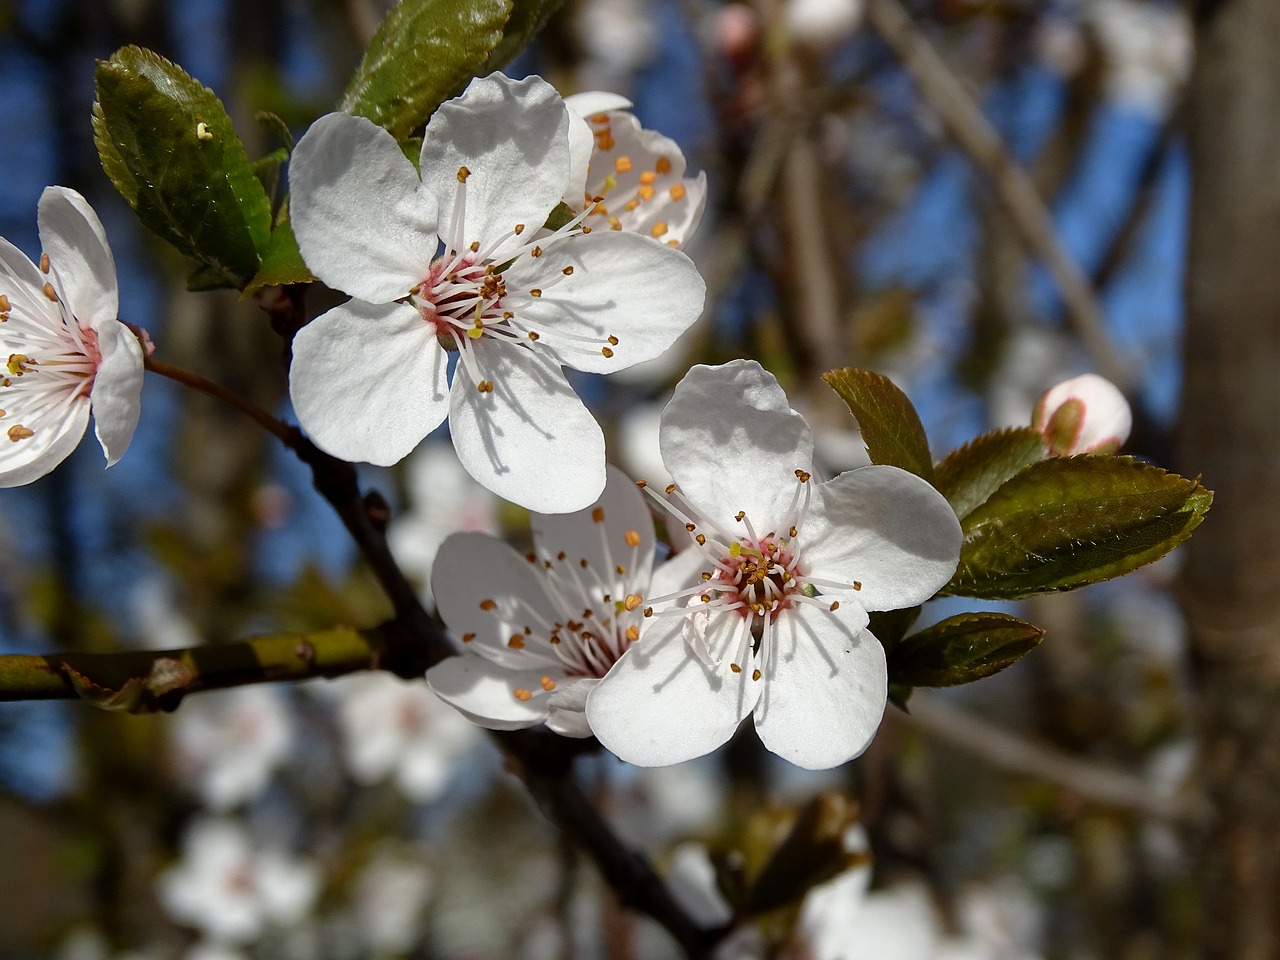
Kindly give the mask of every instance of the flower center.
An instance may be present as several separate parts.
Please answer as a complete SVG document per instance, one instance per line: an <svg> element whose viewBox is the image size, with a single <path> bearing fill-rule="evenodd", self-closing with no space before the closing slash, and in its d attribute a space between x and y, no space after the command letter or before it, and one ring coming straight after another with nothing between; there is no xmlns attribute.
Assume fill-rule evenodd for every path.
<svg viewBox="0 0 1280 960"><path fill-rule="evenodd" d="M620 543L611 543L603 508L597 507L591 515L600 540L602 564L584 557L574 558L564 551L552 553L544 549L525 555L541 584L555 619L550 619L533 604L514 592L499 600L484 599L479 608L496 618L508 636L507 648L519 652L526 668L543 667L568 678L601 678L639 637L642 597L634 591L636 571L643 569L639 552L642 540L637 530L623 531ZM526 701L554 691L558 685L549 673L540 678L540 689L513 688L515 698ZM462 637L465 644L475 639L474 633Z"/></svg>
<svg viewBox="0 0 1280 960"><path fill-rule="evenodd" d="M516 223L511 230L482 240L468 241L465 233L466 187L472 172L465 166L458 168L455 200L447 236L441 236L446 252L432 263L424 280L409 291L409 300L418 310L445 350L458 353L460 367L481 393L493 393L495 382L487 377L471 345L483 337L532 350L542 341L559 352L585 350L611 359L620 339L605 332L597 337L555 328L536 328L525 312L542 298L555 299L554 287L575 274L575 265L565 262L548 270L540 286L509 290L504 271L521 258L554 257L553 242L577 232L589 233L591 228L579 227L586 211L549 235L535 241L532 236L517 243L512 242L526 234L526 224Z"/></svg>
<svg viewBox="0 0 1280 960"><path fill-rule="evenodd" d="M843 583L808 576L802 557L801 534L810 504L810 473L796 469L797 487L778 527L759 535L745 511L739 511L734 519L744 530L736 535L699 516L673 483L659 496L643 480L638 483L684 526L695 548L708 563L697 584L661 597L650 598L644 617L676 616L684 618L683 634L693 653L707 666L717 666L732 652L729 670L739 674L750 661L756 662L750 677L759 681L772 653L772 634L779 618L802 603L812 605L831 613L839 609L840 601L818 596L821 592L861 590L861 582ZM655 610L655 605L674 603L668 609Z"/></svg>

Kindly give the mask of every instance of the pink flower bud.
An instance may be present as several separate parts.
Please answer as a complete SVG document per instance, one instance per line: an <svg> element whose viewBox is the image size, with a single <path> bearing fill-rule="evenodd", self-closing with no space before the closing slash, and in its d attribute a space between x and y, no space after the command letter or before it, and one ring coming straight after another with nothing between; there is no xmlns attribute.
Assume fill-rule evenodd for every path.
<svg viewBox="0 0 1280 960"><path fill-rule="evenodd" d="M1131 430L1132 417L1129 405L1119 389L1103 377L1093 374L1086 374L1055 385L1044 393L1034 407L1031 426L1045 436L1051 455L1062 456L1084 453L1113 453L1125 442Z"/></svg>

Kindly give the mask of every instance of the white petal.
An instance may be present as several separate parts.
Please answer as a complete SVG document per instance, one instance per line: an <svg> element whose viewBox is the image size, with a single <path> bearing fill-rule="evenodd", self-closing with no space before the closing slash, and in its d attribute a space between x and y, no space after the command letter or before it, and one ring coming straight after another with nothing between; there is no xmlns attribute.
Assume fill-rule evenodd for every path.
<svg viewBox="0 0 1280 960"><path fill-rule="evenodd" d="M496 73L472 80L462 95L441 105L426 126L420 159L423 182L439 202L440 237L458 250L477 240L484 246L523 223L530 237L565 194L570 173L569 116L557 91L537 75L516 82ZM459 189L459 170L465 166L469 172L465 186L465 216L460 235L453 233L454 208Z"/></svg>
<svg viewBox="0 0 1280 960"><path fill-rule="evenodd" d="M485 339L474 341L474 355L483 377L494 384L492 392L482 393L459 370L451 392L449 425L460 462L479 483L509 501L541 513L561 513L585 508L601 494L605 481L605 453L603 435L598 424L570 386L557 365L529 350Z"/></svg>
<svg viewBox="0 0 1280 960"><path fill-rule="evenodd" d="M46 279L35 264L16 247L4 238L0 238L0 292L9 298L12 314L8 324L19 322L29 323L38 328L54 329L63 325L61 310L43 295L42 289ZM6 330L12 335L12 328L0 328L0 342L3 342Z"/></svg>
<svg viewBox="0 0 1280 960"><path fill-rule="evenodd" d="M599 682L594 678L580 678L567 680L559 685L548 697L548 714L546 722L549 729L563 736L578 738L585 738L593 735L585 713L586 702L591 691Z"/></svg>
<svg viewBox="0 0 1280 960"><path fill-rule="evenodd" d="M0 488L19 486L33 481L47 474L62 462L77 446L88 424L90 405L87 397L80 397L64 405L59 411L56 419L45 419L24 423L18 410L11 408L0 424ZM34 436L15 441L4 433L18 423L34 431Z"/></svg>
<svg viewBox="0 0 1280 960"><path fill-rule="evenodd" d="M896 467L875 465L850 470L818 486L801 535L803 571L811 576L844 581L858 581L862 587L851 596L867 610L889 610L913 606L930 598L949 581L956 569L962 537L959 522L945 498L923 479Z"/></svg>
<svg viewBox="0 0 1280 960"><path fill-rule="evenodd" d="M750 681L745 672L734 674L726 668L707 668L695 658L682 637L682 617L670 617L652 625L598 684L587 701L587 717L593 732L605 747L623 760L643 766L662 766L705 755L729 740L744 717L752 711L761 685Z"/></svg>
<svg viewBox="0 0 1280 960"><path fill-rule="evenodd" d="M64 187L51 186L45 189L39 201L38 220L41 243L47 255L61 295L70 312L84 325L99 329L116 320L118 315L118 297L115 264L102 224L86 200L79 193Z"/></svg>
<svg viewBox="0 0 1280 960"><path fill-rule="evenodd" d="M773 625L773 648L764 670L763 689L755 709L755 725L761 740L768 749L794 764L809 769L826 769L846 762L865 751L879 726L887 700L887 669L883 647L865 627L866 613L850 604L833 613L806 603L783 613Z"/></svg>
<svg viewBox="0 0 1280 960"><path fill-rule="evenodd" d="M569 514L531 514L531 523L534 542L542 554L554 557L563 550L572 562L585 559L592 570L606 582L614 582L618 565L627 568L621 582L643 590L649 582L655 547L652 518L644 495L628 477L615 467L608 466L605 490L599 499L589 508ZM633 548L626 543L629 531L639 535L639 545Z"/></svg>
<svg viewBox="0 0 1280 960"><path fill-rule="evenodd" d="M577 116L585 119L599 113L629 109L632 105L631 101L619 94L603 91L584 91L564 98L565 105Z"/></svg>
<svg viewBox="0 0 1280 960"><path fill-rule="evenodd" d="M719 366L694 366L678 385L662 416L661 441L663 461L687 498L706 516L732 532L743 529L734 516L743 510L760 536L777 526L790 503L797 484L795 470L812 470L812 435L804 418L792 409L775 378L754 361L740 360Z"/></svg>
<svg viewBox="0 0 1280 960"><path fill-rule="evenodd" d="M524 628L529 627L533 635L546 636L547 630L538 623L551 624L559 620L532 565L502 540L488 534L467 532L450 535L442 544L434 563L431 585L441 617L457 639L484 649L484 656L512 669L534 668L544 669L558 662L548 653L538 652L545 642L514 649L508 642L515 635L526 636Z"/></svg>
<svg viewBox="0 0 1280 960"><path fill-rule="evenodd" d="M388 132L365 118L335 112L317 120L298 143L289 164L291 222L304 259L311 270L328 285L366 301L382 303L406 296L409 289L425 278L437 249L435 196L422 187L413 166Z"/></svg>
<svg viewBox="0 0 1280 960"><path fill-rule="evenodd" d="M516 689L542 692L540 681L547 672L539 670L509 670L478 656L464 655L445 660L427 671L427 682L438 696L477 724L488 729L523 729L543 722L547 719L548 703L545 695L522 700L515 696Z"/></svg>
<svg viewBox="0 0 1280 960"><path fill-rule="evenodd" d="M117 462L129 446L140 416L140 400L144 377L143 354L137 336L122 323L114 320L98 328L98 346L102 357L91 392L91 403L95 426L95 432L110 466Z"/></svg>
<svg viewBox="0 0 1280 960"><path fill-rule="evenodd" d="M370 304L354 299L312 320L294 338L289 392L302 428L320 448L343 459L389 466L403 458L448 415L446 355L416 309L406 304Z"/></svg>
<svg viewBox="0 0 1280 960"><path fill-rule="evenodd" d="M549 245L540 257L522 257L506 272L506 286L515 293L508 306L523 325L540 333L539 347L548 350L563 365L590 372L611 373L659 356L700 317L705 299L705 284L692 261L679 251L631 233L596 232L589 235L575 235ZM524 290L542 289L540 297L522 296ZM618 343L610 344L609 336L617 337Z"/></svg>

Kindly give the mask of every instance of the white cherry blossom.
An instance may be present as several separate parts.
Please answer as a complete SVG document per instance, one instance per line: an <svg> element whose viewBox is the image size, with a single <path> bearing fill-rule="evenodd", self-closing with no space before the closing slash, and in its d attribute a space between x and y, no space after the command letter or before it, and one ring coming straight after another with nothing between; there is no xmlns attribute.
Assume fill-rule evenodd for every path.
<svg viewBox="0 0 1280 960"><path fill-rule="evenodd" d="M867 629L868 611L897 609L923 603L948 581L956 568L961 540L960 525L946 500L924 480L894 467L867 465L820 484L811 478L813 443L809 426L791 407L774 378L751 360L715 367L695 366L679 385L663 416L661 442L664 461L675 480L658 499L689 534L690 547L659 568L654 579L684 583L684 589L648 598L644 635L592 691L586 710L591 729L604 745L624 760L642 765L670 764L708 753L727 741L749 713L766 748L810 770L835 766L863 752L879 724L888 695L884 649Z"/></svg>
<svg viewBox="0 0 1280 960"><path fill-rule="evenodd" d="M439 696L479 725L492 729L520 729L544 722L562 735L584 737L592 734L583 711L588 692L638 637L641 623L640 598L650 587L654 550L653 524L642 495L621 472L610 466L606 488L595 505L569 515L532 515L534 549L525 558L500 539L482 534L456 534L444 542L437 559L432 585L442 618L464 647L463 655L445 660L427 672L427 680Z"/></svg>
<svg viewBox="0 0 1280 960"><path fill-rule="evenodd" d="M572 209L588 213L582 222L585 227L643 234L673 247L684 247L700 223L707 200L706 174L685 178L686 159L676 142L656 131L644 129L629 109L632 105L628 99L612 93L594 91L568 96L564 101L571 113L570 143L573 166L570 181L572 191L563 198Z"/></svg>
<svg viewBox="0 0 1280 960"><path fill-rule="evenodd" d="M540 229L568 190L571 172L569 112L555 90L537 76L516 82L495 74L472 81L463 95L440 106L427 125L417 174L390 134L363 118L334 113L320 119L300 141L291 161L291 216L301 251L316 276L355 298L313 320L295 337L289 392L302 427L319 447L344 459L389 465L400 460L447 417L459 460L480 483L508 500L541 512L570 512L593 502L604 486L604 442L600 427L566 380L562 366L606 374L657 357L698 318L706 289L692 262L680 252L635 234L568 224L548 236ZM447 381L451 353L458 359L451 386Z"/></svg>
<svg viewBox="0 0 1280 960"><path fill-rule="evenodd" d="M1042 395L1035 406L1032 417L1032 427L1043 434L1053 455L1066 456L1083 453L1112 453L1119 449L1128 437L1132 426L1132 415L1130 407L1122 392L1111 382L1096 374L1085 374L1057 384Z"/></svg>
<svg viewBox="0 0 1280 960"><path fill-rule="evenodd" d="M44 190L38 206L39 233L44 252L36 265L5 239L0 238L0 356L6 358L0 382L0 488L26 484L52 471L79 444L93 410L95 433L111 466L127 449L139 419L144 356L137 336L118 317L118 294L114 260L100 220L84 198L69 188L52 186Z"/></svg>
<svg viewBox="0 0 1280 960"><path fill-rule="evenodd" d="M278 688L265 685L251 685L206 694L187 700L173 718L172 734L176 764L181 777L193 785L203 801L212 811L225 812L260 795L268 785L273 774L285 759L294 742L293 719L284 697Z"/></svg>
<svg viewBox="0 0 1280 960"><path fill-rule="evenodd" d="M343 734L344 756L352 776L361 784L370 785L391 777L405 796L418 803L430 802L443 794L461 757L478 743L477 730L446 707L421 679L409 681L381 672L352 675L333 682L329 689L339 697L339 719Z"/></svg>
<svg viewBox="0 0 1280 960"><path fill-rule="evenodd" d="M294 925L309 913L319 891L319 872L313 862L293 859L279 850L259 847L243 826L235 821L216 819L198 819L192 822L183 838L182 861L160 874L156 882L159 901L175 920L195 928L216 942L246 945L259 938L269 925Z"/></svg>

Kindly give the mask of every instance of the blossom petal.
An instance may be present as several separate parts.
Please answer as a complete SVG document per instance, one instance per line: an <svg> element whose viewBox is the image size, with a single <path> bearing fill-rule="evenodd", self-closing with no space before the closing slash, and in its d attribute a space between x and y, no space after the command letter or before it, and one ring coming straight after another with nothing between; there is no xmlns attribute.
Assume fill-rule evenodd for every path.
<svg viewBox="0 0 1280 960"><path fill-rule="evenodd" d="M805 572L819 578L858 582L861 586L853 596L867 610L892 610L916 605L932 597L955 574L962 537L959 523L947 500L923 479L896 467L875 465L853 469L819 485L803 530Z"/></svg>
<svg viewBox="0 0 1280 960"><path fill-rule="evenodd" d="M575 235L550 244L539 257L521 257L506 273L506 286L514 292L506 309L513 311L521 324L539 333L538 347L549 351L562 365L590 372L611 373L659 356L700 317L705 299L705 284L691 259L678 251L635 234L614 232ZM540 296L521 295L532 288L542 291Z"/></svg>
<svg viewBox="0 0 1280 960"><path fill-rule="evenodd" d="M570 168L568 112L554 87L535 75L518 82L496 73L472 81L461 96L441 104L426 126L420 159L423 182L439 202L440 234L447 246L459 251L476 240L486 247L522 223L529 232L538 230L566 192ZM463 223L455 230L453 219L457 200L462 194L460 169L467 168Z"/></svg>
<svg viewBox="0 0 1280 960"><path fill-rule="evenodd" d="M526 636L525 628L545 637L548 625L560 620L550 603L534 566L502 540L486 534L468 532L451 534L440 547L432 572L432 590L437 599L438 611L452 633L469 649L483 650L483 656L513 670L532 666L539 670L558 664L553 656L537 652L545 644L512 646L511 637Z"/></svg>
<svg viewBox="0 0 1280 960"><path fill-rule="evenodd" d="M9 298L12 314L8 324L22 323L24 333L29 329L28 324L38 328L52 328L63 324L61 310L43 295L42 290L45 278L36 265L12 243L0 237L0 292Z"/></svg>
<svg viewBox="0 0 1280 960"><path fill-rule="evenodd" d="M294 338L289 392L302 428L320 448L340 458L386 466L397 463L448 415L446 355L415 308L404 304L370 304L354 299L312 320Z"/></svg>
<svg viewBox="0 0 1280 960"><path fill-rule="evenodd" d="M835 767L862 753L872 740L882 718L887 699L887 668L883 646L865 627L867 614L855 605L846 605L833 613L805 603L783 613L773 625L772 648L763 669L762 693L755 709L755 726L762 742L770 751L807 770Z"/></svg>
<svg viewBox="0 0 1280 960"><path fill-rule="evenodd" d="M594 136L587 119L599 113L630 108L632 103L620 95L598 91L589 91L565 97L563 102L569 111L570 176L564 199L577 210L582 208L585 200L584 193L590 162L595 144Z"/></svg>
<svg viewBox="0 0 1280 960"><path fill-rule="evenodd" d="M545 722L548 712L548 698L544 695L520 699L515 694L516 689L543 692L539 682L546 672L537 669L511 670L478 656L463 655L449 658L427 671L426 678L433 691L442 699L480 726L498 730L521 729Z"/></svg>
<svg viewBox="0 0 1280 960"><path fill-rule="evenodd" d="M16 441L0 432L0 488L19 486L33 481L49 473L65 459L79 443L88 424L90 405L86 397L68 401L54 416L44 413L37 422L24 423L21 417L21 408L10 407L1 423L7 431L20 424L34 431L33 435Z"/></svg>
<svg viewBox="0 0 1280 960"><path fill-rule="evenodd" d="M620 110L626 110L632 107L632 102L622 95L606 91L585 91L564 97L564 104L572 113L581 118L588 119L595 114Z"/></svg>
<svg viewBox="0 0 1280 960"><path fill-rule="evenodd" d="M591 691L599 682L595 678L568 679L558 686L548 697L548 715L546 721L548 728L564 737L585 738L593 735L585 713L586 702Z"/></svg>
<svg viewBox="0 0 1280 960"><path fill-rule="evenodd" d="M473 343L473 356L482 376L493 383L493 391L482 394L467 378L457 374L451 393L450 428L460 462L479 483L509 501L541 513L560 513L583 509L600 495L605 485L605 451L602 431L557 365L529 350L481 338Z"/></svg>
<svg viewBox="0 0 1280 960"><path fill-rule="evenodd" d="M613 583L616 575L622 577L622 582L643 589L649 582L655 547L652 519L643 494L627 476L614 466L608 466L606 485L601 496L591 508L568 514L531 514L531 523L534 542L542 555L554 557L563 550L571 562L583 560L606 582ZM631 533L638 542L633 548L626 541ZM615 574L618 566L625 567L625 574Z"/></svg>
<svg viewBox="0 0 1280 960"><path fill-rule="evenodd" d="M761 536L782 521L797 485L795 470L811 470L813 445L810 429L803 417L792 409L775 378L754 361L740 360L719 366L695 365L678 385L662 416L661 445L663 460L682 491L704 517L731 531L742 529L734 518L739 511L744 511Z"/></svg>
<svg viewBox="0 0 1280 960"><path fill-rule="evenodd" d="M387 131L364 118L334 112L317 120L298 143L289 164L291 222L304 260L312 271L328 285L366 301L384 303L406 296L410 288L424 279L438 248L435 194L422 187L413 166Z"/></svg>
<svg viewBox="0 0 1280 960"><path fill-rule="evenodd" d="M142 347L136 335L122 323L114 320L98 328L98 346L102 359L95 376L90 396L96 435L110 466L116 463L128 448L139 421L144 371Z"/></svg>
<svg viewBox="0 0 1280 960"><path fill-rule="evenodd" d="M680 762L709 753L727 741L754 706L761 686L750 681L745 672L735 674L725 667L706 667L693 655L683 637L684 617L672 617L655 622L601 680L588 698L587 717L593 732L605 747L625 761L643 766L659 766Z"/></svg>
<svg viewBox="0 0 1280 960"><path fill-rule="evenodd" d="M118 318L118 293L115 263L101 222L87 201L75 190L51 185L42 192L38 208L39 233L44 252L49 256L51 269L56 278L60 293L71 314L85 326L100 331Z"/></svg>

